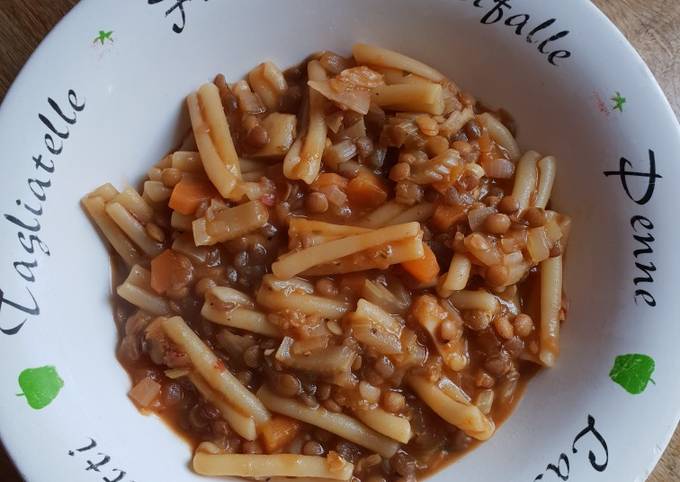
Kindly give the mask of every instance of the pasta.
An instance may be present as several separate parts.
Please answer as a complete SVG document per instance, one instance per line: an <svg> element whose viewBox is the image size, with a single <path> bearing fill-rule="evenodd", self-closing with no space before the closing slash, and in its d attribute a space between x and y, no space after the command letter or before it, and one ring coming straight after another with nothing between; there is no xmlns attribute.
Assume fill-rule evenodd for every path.
<svg viewBox="0 0 680 482"><path fill-rule="evenodd" d="M265 387L258 391L257 395L264 403L271 410L319 427L378 453L388 458L394 455L398 448L398 444L378 434L347 415L331 412L322 408L313 409L298 402L294 402L289 399L278 397Z"/></svg>
<svg viewBox="0 0 680 482"><path fill-rule="evenodd" d="M189 379L203 397L217 408L233 430L246 440L252 441L257 438L256 426L253 418L240 413L231 406L218 394L214 392L210 386L198 375L190 374Z"/></svg>
<svg viewBox="0 0 680 482"><path fill-rule="evenodd" d="M204 84L198 92L190 95L187 99L188 108L194 133L205 171L208 177L223 197L229 198L241 176L238 159L231 137L228 124L224 113L221 107L221 103L217 87L213 84Z"/></svg>
<svg viewBox="0 0 680 482"><path fill-rule="evenodd" d="M558 363L561 325L567 316L563 287L563 270L572 220L551 205L560 161L520 146L509 114L485 107L435 68L405 55L373 45L356 44L349 58L327 51L314 53L298 66L284 70L268 59L231 84L221 73L185 98L192 127L178 146L151 166L138 189L104 184L82 198L82 206L111 249L115 288L115 316L120 334L118 356L134 382L128 396L144 413L155 412L189 440L194 450L192 466L196 474L286 482L419 480L490 438L516 405L536 366L553 367Z"/></svg>
<svg viewBox="0 0 680 482"><path fill-rule="evenodd" d="M168 337L186 352L198 373L202 375L209 385L219 393L239 411L252 417L256 423L263 423L270 419L269 413L259 400L254 396L227 370L210 349L191 329L179 316L164 320L162 326Z"/></svg>
<svg viewBox="0 0 680 482"><path fill-rule="evenodd" d="M285 476L294 477L299 475L304 476L317 477L335 480L349 480L353 470L353 465L342 460L338 463L339 467L335 467L332 458L332 454L326 458L321 457L287 454L265 455L232 454L216 455L198 451L194 457L193 466L198 474L212 476L237 476L246 477Z"/></svg>

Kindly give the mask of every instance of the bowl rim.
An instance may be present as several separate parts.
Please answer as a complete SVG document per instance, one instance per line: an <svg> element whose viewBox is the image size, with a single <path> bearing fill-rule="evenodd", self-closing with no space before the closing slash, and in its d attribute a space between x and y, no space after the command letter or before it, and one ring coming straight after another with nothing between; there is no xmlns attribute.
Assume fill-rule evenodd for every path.
<svg viewBox="0 0 680 482"><path fill-rule="evenodd" d="M645 85L645 89L653 90L654 100L663 106L664 119L659 120L672 126L676 139L680 145L680 122L666 94L660 85L656 77L638 51L613 21L591 0L575 0L570 7L584 9L584 15L591 16L604 28L601 34L615 39L617 44L624 47L630 61L634 61L636 65L643 68L648 81ZM0 106L0 126L9 115L9 109L19 98L23 86L35 71L40 71L42 63L55 39L67 31L73 23L78 22L83 15L94 4L94 0L82 0L76 4L62 17L56 23L40 42L21 68L7 90ZM5 420L13 415L8 411L0 411L0 441L20 475L25 479L31 465L30 459L18 457L19 450L16 443L21 438L20 434L7 430ZM652 473L668 446L680 422L680 407L679 405L672 420L668 420L668 428L657 446L660 450L654 450L646 466L644 474L633 474L637 477L642 476L646 478ZM454 0L444 0L453 3Z"/></svg>

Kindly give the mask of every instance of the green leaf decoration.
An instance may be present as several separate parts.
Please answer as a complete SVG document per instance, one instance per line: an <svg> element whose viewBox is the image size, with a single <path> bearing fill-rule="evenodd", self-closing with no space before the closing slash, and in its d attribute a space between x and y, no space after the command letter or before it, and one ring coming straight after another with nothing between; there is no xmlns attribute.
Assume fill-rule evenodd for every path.
<svg viewBox="0 0 680 482"><path fill-rule="evenodd" d="M610 378L631 394L636 395L643 393L647 387L649 382L655 383L651 377L655 369L655 361L647 355L639 354L628 354L615 357L614 365L609 374Z"/></svg>
<svg viewBox="0 0 680 482"><path fill-rule="evenodd" d="M43 366L43 367L27 369L23 370L18 378L18 382L23 392L17 396L25 396L28 403L31 408L38 410L46 407L56 398L64 384L64 383L53 366Z"/></svg>

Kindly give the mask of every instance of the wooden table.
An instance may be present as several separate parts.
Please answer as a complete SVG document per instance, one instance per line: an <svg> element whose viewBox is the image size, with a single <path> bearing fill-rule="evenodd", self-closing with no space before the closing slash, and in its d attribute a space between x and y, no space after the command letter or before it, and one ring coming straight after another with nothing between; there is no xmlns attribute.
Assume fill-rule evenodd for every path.
<svg viewBox="0 0 680 482"><path fill-rule="evenodd" d="M680 61L677 55L680 51L680 0L593 0L617 25L639 51L657 77L675 110L680 117ZM42 39L60 18L67 13L78 0L0 0L0 99L4 98L5 93L21 67ZM680 428L670 445L648 482L667 482L680 481ZM21 482L21 478L0 445L0 480L7 482Z"/></svg>

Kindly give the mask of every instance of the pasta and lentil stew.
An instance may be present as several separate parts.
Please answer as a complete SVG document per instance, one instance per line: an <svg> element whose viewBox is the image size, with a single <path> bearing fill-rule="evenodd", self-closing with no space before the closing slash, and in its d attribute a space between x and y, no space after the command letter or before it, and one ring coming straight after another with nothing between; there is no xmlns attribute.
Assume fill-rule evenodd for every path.
<svg viewBox="0 0 680 482"><path fill-rule="evenodd" d="M356 44L349 59L330 52L315 53L299 66L284 71L267 61L231 85L220 75L186 98L192 127L180 147L150 169L141 191L104 184L86 196L82 204L113 249L117 321L121 337L117 355L134 380L129 396L141 410L158 413L194 444L193 468L198 474L296 480L412 481L436 470L481 441L488 440L516 403L525 383L539 366L553 367L559 354L560 323L566 315L562 287L562 264L571 222L569 217L548 208L558 161L553 157L519 149L509 115L485 107L436 70L416 60L376 46Z"/></svg>

